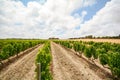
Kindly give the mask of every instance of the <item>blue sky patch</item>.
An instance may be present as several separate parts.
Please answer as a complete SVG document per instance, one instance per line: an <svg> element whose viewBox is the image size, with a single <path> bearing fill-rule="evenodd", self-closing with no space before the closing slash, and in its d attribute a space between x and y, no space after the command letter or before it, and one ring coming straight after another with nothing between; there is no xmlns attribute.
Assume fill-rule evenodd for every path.
<svg viewBox="0 0 120 80"><path fill-rule="evenodd" d="M108 1L111 1L109 0L97 0L96 4L92 5L93 6L83 7L76 10L72 13L72 16L75 16L73 15L77 13L81 15L82 11L87 11L87 15L84 17L83 23L86 21L90 20L99 10L103 8Z"/></svg>
<svg viewBox="0 0 120 80"><path fill-rule="evenodd" d="M39 3L43 4L48 0L18 0L21 1L26 7L27 5L27 3L33 1L39 2Z"/></svg>

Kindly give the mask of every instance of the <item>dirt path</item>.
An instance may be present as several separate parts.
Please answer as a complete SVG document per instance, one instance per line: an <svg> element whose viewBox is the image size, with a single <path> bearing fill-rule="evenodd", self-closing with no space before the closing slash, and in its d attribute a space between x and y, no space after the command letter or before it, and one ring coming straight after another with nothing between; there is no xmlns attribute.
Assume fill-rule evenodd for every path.
<svg viewBox="0 0 120 80"><path fill-rule="evenodd" d="M53 63L53 79L56 80L105 80L103 79L107 80L106 79L105 77L102 78L96 74L100 72L98 71L99 72L94 72L90 67L90 66L93 67L90 65L85 61L81 58L80 58L77 56L72 52L68 50L67 50L59 45L52 42L51 47L52 51Z"/></svg>
<svg viewBox="0 0 120 80"><path fill-rule="evenodd" d="M42 46L40 46L38 47L29 53L27 54L23 57L19 59L7 67L6 66L6 70L4 70L0 71L0 80L36 80L34 79L35 77L35 67L36 69L35 64L35 58L38 51Z"/></svg>

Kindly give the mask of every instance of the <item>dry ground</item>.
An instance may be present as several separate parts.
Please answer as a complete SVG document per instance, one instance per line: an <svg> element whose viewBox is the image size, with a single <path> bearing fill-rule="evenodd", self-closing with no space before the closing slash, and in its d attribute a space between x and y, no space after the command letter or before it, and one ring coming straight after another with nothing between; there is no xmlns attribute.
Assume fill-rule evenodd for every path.
<svg viewBox="0 0 120 80"><path fill-rule="evenodd" d="M27 54L16 61L10 64L9 66L5 67L5 69L1 70L0 73L0 80L35 80L35 67L36 69L35 65L35 61L36 55L38 51L42 46L40 46L38 47L32 51Z"/></svg>
<svg viewBox="0 0 120 80"><path fill-rule="evenodd" d="M71 51L67 49L66 49L59 45L52 42L51 47L52 51L53 63L53 79L56 80L105 80L103 79L108 80L106 79L111 80L107 78L110 78L100 70L98 69L100 68L93 66L95 65L90 64L86 61L81 58L80 58Z"/></svg>
<svg viewBox="0 0 120 80"><path fill-rule="evenodd" d="M79 40L84 41L89 41L102 42L108 42L115 43L119 43L120 45L120 39L73 39L76 41L81 41Z"/></svg>

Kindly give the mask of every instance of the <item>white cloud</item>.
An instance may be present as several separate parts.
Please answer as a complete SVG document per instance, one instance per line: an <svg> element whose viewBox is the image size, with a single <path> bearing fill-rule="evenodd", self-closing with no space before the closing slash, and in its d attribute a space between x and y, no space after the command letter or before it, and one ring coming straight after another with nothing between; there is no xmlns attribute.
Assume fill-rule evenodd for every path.
<svg viewBox="0 0 120 80"><path fill-rule="evenodd" d="M91 6L97 2L96 0L83 0L83 7Z"/></svg>
<svg viewBox="0 0 120 80"><path fill-rule="evenodd" d="M71 16L71 13L76 9L81 8L79 7L84 7L93 5L96 1L97 0L85 0L87 1L81 0L47 0L47 2L42 5L41 2L37 1L28 2L27 6L24 6L22 2L18 0L19 1L11 0L0 0L0 35L1 33L0 38L9 38L14 37L31 38L48 38L53 36L58 37L64 38L73 37L76 35L77 35L78 32L76 32L75 27L80 25L83 20L84 16L88 13L85 11L84 12L83 10L82 15L76 14L78 17Z"/></svg>
<svg viewBox="0 0 120 80"><path fill-rule="evenodd" d="M120 34L120 13L119 15L120 11L120 6L119 8L120 1L118 0L112 0L106 4L104 8L103 8L99 11L97 13L92 19L88 21L83 24L81 24L81 28L79 32L80 36L92 35L97 36L115 36Z"/></svg>

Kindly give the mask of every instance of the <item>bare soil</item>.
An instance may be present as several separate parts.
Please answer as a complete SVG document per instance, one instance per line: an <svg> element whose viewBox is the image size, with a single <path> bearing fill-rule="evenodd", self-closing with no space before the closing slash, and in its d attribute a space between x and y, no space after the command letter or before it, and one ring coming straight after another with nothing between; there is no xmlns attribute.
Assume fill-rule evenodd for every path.
<svg viewBox="0 0 120 80"><path fill-rule="evenodd" d="M120 39L73 39L76 41L88 41L101 42L108 42L115 43L119 43L120 45Z"/></svg>
<svg viewBox="0 0 120 80"><path fill-rule="evenodd" d="M39 50L42 46L40 46L38 47L32 51L20 58L14 62L12 63L11 64L0 71L0 80L35 80L35 67L36 69L35 65L35 61L36 55Z"/></svg>
<svg viewBox="0 0 120 80"><path fill-rule="evenodd" d="M110 77L102 71L96 66L92 64L91 64L82 58L81 58L76 55L71 51L67 49L66 49L59 45L52 42L51 47L52 51L53 63L53 80L113 80L111 79L110 78Z"/></svg>

